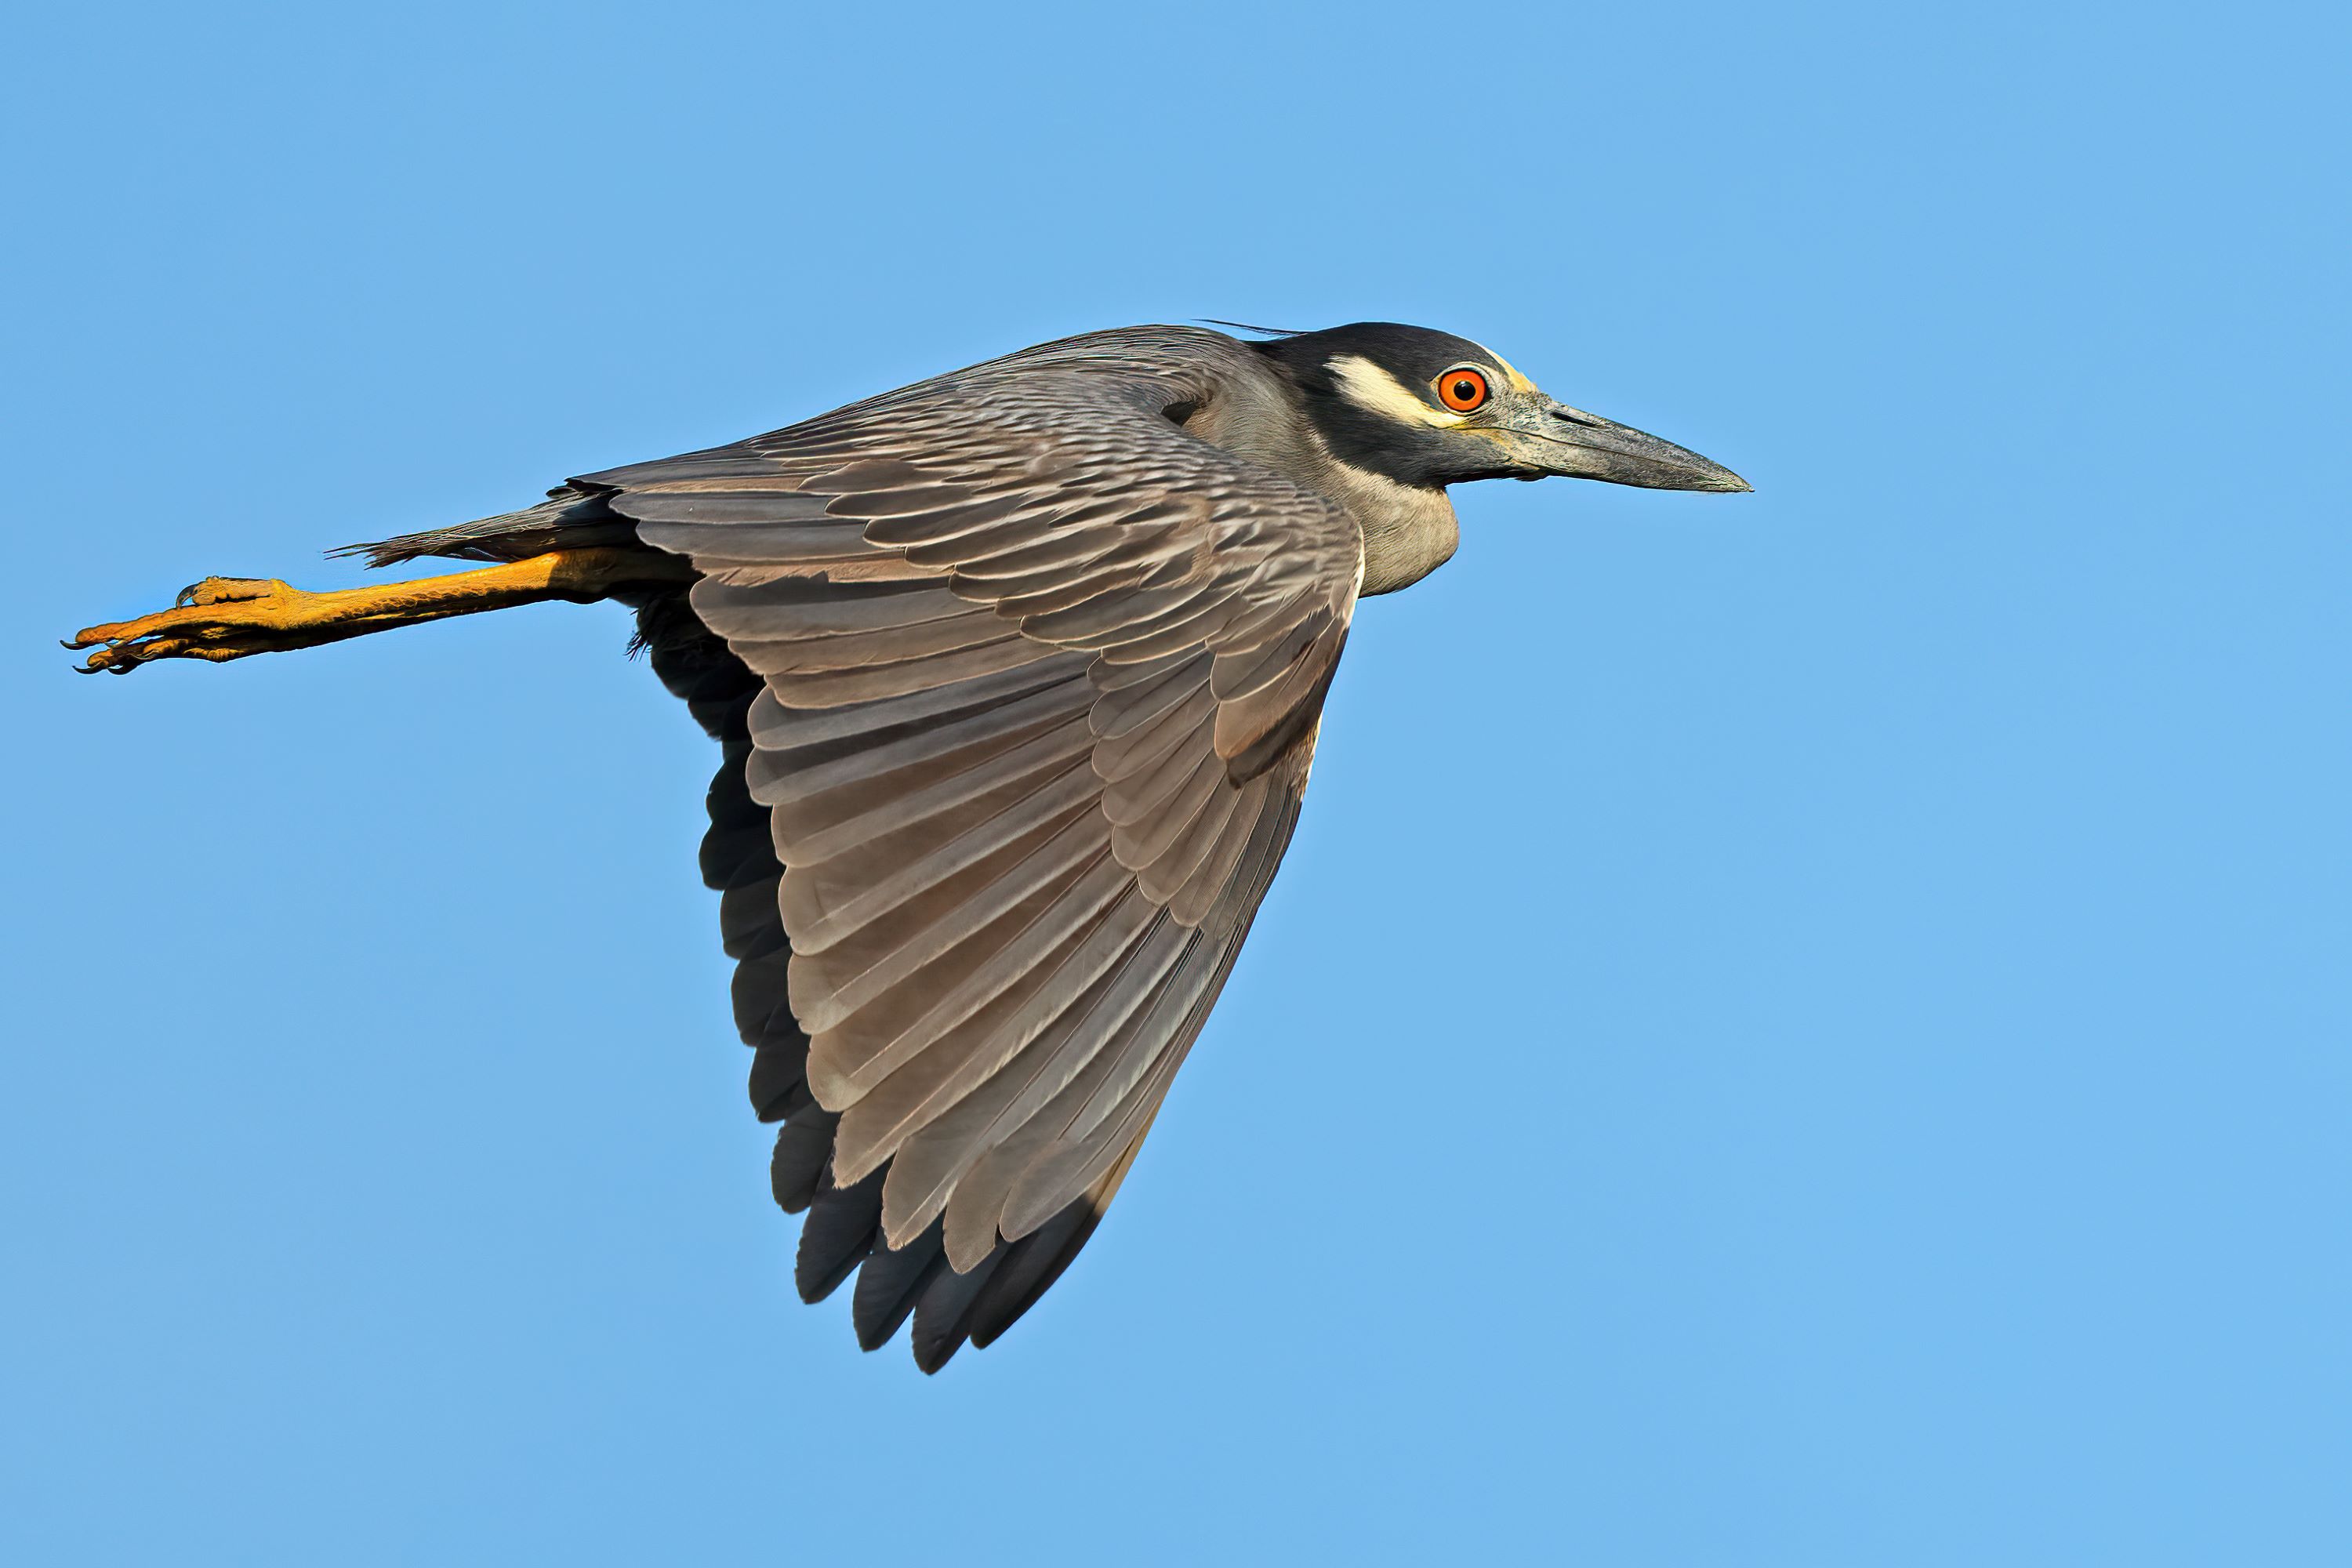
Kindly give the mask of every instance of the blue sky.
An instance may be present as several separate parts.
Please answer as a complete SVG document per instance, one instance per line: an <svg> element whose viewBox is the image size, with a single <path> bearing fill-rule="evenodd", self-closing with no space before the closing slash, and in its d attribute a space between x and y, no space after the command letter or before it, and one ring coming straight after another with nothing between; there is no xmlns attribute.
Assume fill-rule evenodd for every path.
<svg viewBox="0 0 2352 1568"><path fill-rule="evenodd" d="M2284 6L841 8L392 7L63 7L15 23L0 96L12 173L0 422L11 521L9 1038L0 1104L0 1552L24 1562L1455 1562L1806 1565L2352 1561L2352 780L2340 12ZM49 639L215 572L355 581L320 549L514 507L565 476L737 437L1024 343L1097 326L1203 316L1310 326L1401 318L1487 341L1566 400L1697 447L1756 482L1738 499L1554 484L1465 489L1461 556L1412 592L1366 605L1334 696L1302 833L1225 998L1116 1208L1078 1267L1008 1339L932 1378L853 1347L844 1303L797 1305L694 849L711 750L624 647L621 611L548 605L250 663L78 681Z"/></svg>

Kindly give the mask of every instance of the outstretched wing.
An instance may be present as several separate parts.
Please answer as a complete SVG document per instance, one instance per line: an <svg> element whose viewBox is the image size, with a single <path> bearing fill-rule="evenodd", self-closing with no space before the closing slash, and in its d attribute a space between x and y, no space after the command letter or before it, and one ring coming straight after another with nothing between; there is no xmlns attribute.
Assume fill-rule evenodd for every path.
<svg viewBox="0 0 2352 1568"><path fill-rule="evenodd" d="M728 889L723 913L761 1113L782 1119L775 1184L786 1208L814 1205L802 1242L800 1286L814 1300L865 1261L856 1317L870 1346L915 1312L917 1359L933 1368L968 1337L985 1344L1051 1284L1106 1207L1224 980L1294 828L1319 712L1352 613L1362 549L1354 522L1327 498L1184 431L1178 419L1261 388L1253 355L1213 333L1151 329L1072 340L870 401L740 445L572 481L698 568L692 612L759 682L714 793L706 873Z"/></svg>

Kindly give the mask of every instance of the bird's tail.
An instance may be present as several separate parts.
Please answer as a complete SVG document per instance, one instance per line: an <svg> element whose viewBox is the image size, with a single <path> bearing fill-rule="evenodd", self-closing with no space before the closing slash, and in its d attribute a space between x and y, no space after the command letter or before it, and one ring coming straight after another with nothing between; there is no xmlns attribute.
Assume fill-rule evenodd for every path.
<svg viewBox="0 0 2352 1568"><path fill-rule="evenodd" d="M363 556L372 569L426 557L500 563L524 560L556 550L632 545L636 542L634 527L605 506L602 496L566 487L551 491L547 500L520 510L376 542L348 544L327 552L331 557Z"/></svg>

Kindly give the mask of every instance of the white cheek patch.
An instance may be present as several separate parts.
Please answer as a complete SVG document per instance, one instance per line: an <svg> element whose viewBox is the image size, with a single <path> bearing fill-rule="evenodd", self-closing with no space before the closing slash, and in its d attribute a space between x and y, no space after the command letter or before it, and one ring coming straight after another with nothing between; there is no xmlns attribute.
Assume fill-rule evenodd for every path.
<svg viewBox="0 0 2352 1568"><path fill-rule="evenodd" d="M1361 408L1396 421L1440 428L1455 428L1465 423L1465 416L1432 406L1398 382L1389 372L1369 360L1358 355L1339 355L1326 364L1342 395Z"/></svg>

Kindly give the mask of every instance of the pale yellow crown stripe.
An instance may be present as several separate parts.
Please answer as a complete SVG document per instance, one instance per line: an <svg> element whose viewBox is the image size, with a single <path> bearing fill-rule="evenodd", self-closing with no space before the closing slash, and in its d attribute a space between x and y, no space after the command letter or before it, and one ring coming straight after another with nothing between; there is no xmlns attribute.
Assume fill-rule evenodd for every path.
<svg viewBox="0 0 2352 1568"><path fill-rule="evenodd" d="M1534 384L1504 357L1491 349L1480 344L1481 348L1506 372L1515 390L1528 394L1535 393L1538 390Z"/></svg>

